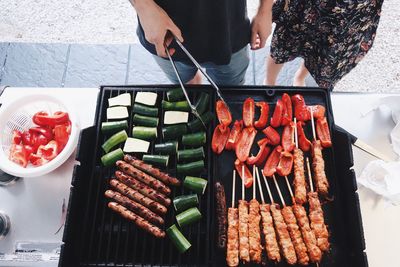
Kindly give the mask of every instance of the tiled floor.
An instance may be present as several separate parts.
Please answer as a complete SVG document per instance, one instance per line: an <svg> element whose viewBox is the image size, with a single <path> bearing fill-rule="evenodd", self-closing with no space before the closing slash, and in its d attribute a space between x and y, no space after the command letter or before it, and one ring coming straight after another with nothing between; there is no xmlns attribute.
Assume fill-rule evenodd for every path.
<svg viewBox="0 0 400 267"><path fill-rule="evenodd" d="M169 82L152 57L140 44L126 45L46 44L12 43L0 43L0 85L38 87L96 87L100 85L143 84L165 84ZM261 85L264 78L265 72L265 57L269 48L256 52L251 52L251 61L247 71L245 85ZM299 59L285 66L279 78L279 84L291 86L293 75L300 61ZM307 79L308 85L317 86L312 79Z"/></svg>

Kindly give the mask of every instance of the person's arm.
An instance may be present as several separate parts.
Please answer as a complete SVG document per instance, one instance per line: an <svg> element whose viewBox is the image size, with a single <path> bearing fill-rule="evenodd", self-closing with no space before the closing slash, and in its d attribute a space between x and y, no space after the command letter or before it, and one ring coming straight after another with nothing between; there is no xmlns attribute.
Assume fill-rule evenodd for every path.
<svg viewBox="0 0 400 267"><path fill-rule="evenodd" d="M145 37L147 41L155 45L156 50L158 55L162 57L167 57L165 50L164 45L165 43L168 47L174 38L167 32L169 31L175 35L183 43L183 38L180 30L174 23L165 11L152 0L130 0L131 4L135 8L144 31ZM170 53L173 54L174 50L170 48Z"/></svg>
<svg viewBox="0 0 400 267"><path fill-rule="evenodd" d="M272 27L272 12L273 0L260 0L260 4L257 13L254 17L252 21L251 30L251 49L256 50L264 47L267 39L271 33Z"/></svg>

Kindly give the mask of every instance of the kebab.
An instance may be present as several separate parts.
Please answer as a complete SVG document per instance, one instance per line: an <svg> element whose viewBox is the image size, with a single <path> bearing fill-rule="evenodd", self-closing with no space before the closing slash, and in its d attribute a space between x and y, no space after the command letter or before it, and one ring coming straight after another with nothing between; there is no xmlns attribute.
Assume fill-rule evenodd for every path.
<svg viewBox="0 0 400 267"><path fill-rule="evenodd" d="M260 226L260 222L261 218L260 213L260 205L256 198L256 185L255 172L255 168L253 165L253 180L254 178L253 187L253 198L249 204L249 248L250 260L258 264L261 263L262 249L261 243Z"/></svg>
<svg viewBox="0 0 400 267"><path fill-rule="evenodd" d="M282 210L281 210L283 218L287 226L297 257L297 260L300 265L308 265L309 261L309 257L307 253L307 248L302 238L302 236L298 226L296 218L294 214L291 206L287 206L285 202L280 189L277 182L275 175L273 175L273 180L275 184L279 196L283 206Z"/></svg>
<svg viewBox="0 0 400 267"><path fill-rule="evenodd" d="M326 224L325 225L323 211L318 197L318 193L314 191L311 172L310 168L310 164L308 158L306 158L310 187L310 192L308 193L309 211L309 215L311 223L311 228L316 236L317 244L321 251L324 252L329 250L329 235Z"/></svg>
<svg viewBox="0 0 400 267"><path fill-rule="evenodd" d="M227 244L226 248L227 248L226 260L228 267L235 267L239 265L239 225L238 210L235 206L235 188L236 176L236 172L234 169L233 173L232 194L232 199L231 206L228 210L228 217Z"/></svg>
<svg viewBox="0 0 400 267"><path fill-rule="evenodd" d="M294 155L294 178L293 182L295 194L295 202L301 205L306 202L306 195L307 193L306 188L306 184L304 166L304 156L303 151L299 148L298 141L297 120L298 119L294 118L294 123L296 124L295 131L295 142L296 146L294 150L293 157Z"/></svg>
<svg viewBox="0 0 400 267"><path fill-rule="evenodd" d="M273 223L273 219L271 215L270 208L270 204L266 204L264 198L258 170L256 166L256 173L257 181L262 202L260 206L261 217L262 221L262 228L265 240L265 249L267 253L269 260L276 262L281 262L281 257L277 240L275 230ZM271 202L273 202L271 193L269 192Z"/></svg>
<svg viewBox="0 0 400 267"><path fill-rule="evenodd" d="M239 202L238 208L239 210L239 246L240 250L239 251L239 255L241 260L246 263L250 262L249 248L249 244L248 219L248 203L245 199L245 192L244 179L242 179L242 198ZM242 177L245 177L245 168L243 164L242 169Z"/></svg>

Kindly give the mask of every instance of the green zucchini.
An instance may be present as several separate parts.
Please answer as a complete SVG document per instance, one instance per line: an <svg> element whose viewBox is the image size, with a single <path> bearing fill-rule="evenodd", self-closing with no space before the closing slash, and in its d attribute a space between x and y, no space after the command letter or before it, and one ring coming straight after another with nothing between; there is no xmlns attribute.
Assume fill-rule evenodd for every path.
<svg viewBox="0 0 400 267"><path fill-rule="evenodd" d="M180 213L176 216L176 220L178 224L181 228L188 225L192 224L200 220L202 216L200 212L197 207L192 207Z"/></svg>
<svg viewBox="0 0 400 267"><path fill-rule="evenodd" d="M201 161L197 161L183 164L177 164L177 173L180 175L185 175L189 174L193 175L194 174L198 174L202 172L204 168L204 162L203 160L199 160Z"/></svg>
<svg viewBox="0 0 400 267"><path fill-rule="evenodd" d="M114 147L119 144L125 141L128 137L128 136L125 130L123 130L116 133L106 140L106 141L102 146L102 147L106 154L107 153Z"/></svg>
<svg viewBox="0 0 400 267"><path fill-rule="evenodd" d="M185 124L178 124L174 125L171 125L163 127L162 130L163 139L166 140L176 140L182 136L182 135L187 133L187 125Z"/></svg>
<svg viewBox="0 0 400 267"><path fill-rule="evenodd" d="M187 251L191 246L190 242L186 239L184 235L180 232L176 225L174 224L166 230L167 235L168 235L172 242L176 247L180 253L183 253Z"/></svg>
<svg viewBox="0 0 400 267"><path fill-rule="evenodd" d="M153 140L157 138L157 127L152 127L134 126L132 130L132 137L144 140Z"/></svg>
<svg viewBox="0 0 400 267"><path fill-rule="evenodd" d="M196 119L188 123L188 127L192 133L197 132L201 130L204 130L204 127L200 120L197 117ZM209 111L201 115L201 117L206 126L212 120L213 116L213 114Z"/></svg>
<svg viewBox="0 0 400 267"><path fill-rule="evenodd" d="M124 156L124 154L121 148L116 149L106 154L101 157L101 160L104 166L110 166L114 164L115 164L116 161L121 160Z"/></svg>
<svg viewBox="0 0 400 267"><path fill-rule="evenodd" d="M192 194L188 195L184 195L176 197L173 200L173 204L176 212L180 212L189 208L197 206L199 203L198 195L196 194Z"/></svg>
<svg viewBox="0 0 400 267"><path fill-rule="evenodd" d="M128 128L128 124L127 120L121 120L121 121L103 122L101 125L101 131L106 134L113 133L118 131L123 130Z"/></svg>
<svg viewBox="0 0 400 267"><path fill-rule="evenodd" d="M158 108L146 106L142 104L136 103L133 106L133 112L138 114L146 116L157 117L158 115Z"/></svg>
<svg viewBox="0 0 400 267"><path fill-rule="evenodd" d="M154 149L154 153L158 153L164 155L173 155L177 154L178 148L178 142L176 141L170 141L172 142L168 142L159 144L155 144Z"/></svg>
<svg viewBox="0 0 400 267"><path fill-rule="evenodd" d="M157 127L159 122L159 118L157 117L153 117L145 116L138 114L134 114L133 118L133 122L135 125L151 127Z"/></svg>
<svg viewBox="0 0 400 267"><path fill-rule="evenodd" d="M177 102L171 102L163 100L162 101L162 108L166 111L190 111L190 107L188 102L185 100Z"/></svg>
<svg viewBox="0 0 400 267"><path fill-rule="evenodd" d="M178 101L184 99L184 94L181 88L175 88L175 89L168 90L166 94L168 101L173 102Z"/></svg>
<svg viewBox="0 0 400 267"><path fill-rule="evenodd" d="M161 167L165 167L164 168L168 166L169 159L169 155L143 155L143 161L149 164Z"/></svg>
<svg viewBox="0 0 400 267"><path fill-rule="evenodd" d="M205 156L203 147L198 147L200 148L188 149L182 150L178 150L177 154L177 158L179 162L186 161L191 161L203 159Z"/></svg>
<svg viewBox="0 0 400 267"><path fill-rule="evenodd" d="M209 101L210 97L208 93L202 92L201 93L199 98L195 104L196 109L199 114L203 114L204 112L208 110L209 106Z"/></svg>
<svg viewBox="0 0 400 267"><path fill-rule="evenodd" d="M184 187L189 189L199 194L204 194L205 191L207 186L208 181L202 178L190 176L186 176L183 183Z"/></svg>
<svg viewBox="0 0 400 267"><path fill-rule="evenodd" d="M192 146L190 147L203 146L206 142L206 133L204 132L199 132L195 133L182 135L182 144L185 146Z"/></svg>

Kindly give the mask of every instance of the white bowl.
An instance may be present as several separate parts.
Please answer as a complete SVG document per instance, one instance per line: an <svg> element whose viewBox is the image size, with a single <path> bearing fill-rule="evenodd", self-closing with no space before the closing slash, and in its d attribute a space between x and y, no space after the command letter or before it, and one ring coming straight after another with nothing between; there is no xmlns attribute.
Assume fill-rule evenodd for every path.
<svg viewBox="0 0 400 267"><path fill-rule="evenodd" d="M54 170L64 163L70 156L76 148L80 131L79 123L75 113L67 109L59 99L45 95L30 95L21 98L11 103L5 103L0 108L0 169L9 174L20 177L36 177L44 175ZM71 133L68 141L65 147L58 156L46 164L37 167L30 164L25 168L13 162L8 159L12 136L12 131L15 130L23 131L35 126L32 120L33 115L40 111L45 111L51 114L57 111L61 111L68 112L71 123Z"/></svg>

